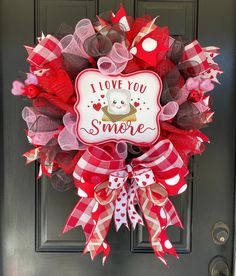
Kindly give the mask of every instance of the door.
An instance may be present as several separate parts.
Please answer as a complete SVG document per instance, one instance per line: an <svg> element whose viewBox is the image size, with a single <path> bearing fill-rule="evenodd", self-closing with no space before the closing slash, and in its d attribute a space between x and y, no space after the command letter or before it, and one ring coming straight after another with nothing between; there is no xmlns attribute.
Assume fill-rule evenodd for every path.
<svg viewBox="0 0 236 276"><path fill-rule="evenodd" d="M54 33L62 22L74 26L78 20L85 17L94 18L96 14L110 9L117 10L121 1L91 0L87 1L73 0L1 0L1 61L1 80L2 140L3 160L1 168L1 267L0 275L7 276L108 276L112 275L137 276L168 276L172 275L187 276L207 276L209 268L213 270L225 273L220 275L232 275L233 271L234 193L234 176L235 165L234 160L235 104L235 90L234 86L235 72L235 31L234 0L221 1L217 0L161 0L126 0L122 1L129 15L140 16L145 14L160 15L159 25L169 25L172 35L182 35L187 41L197 37L202 45L207 46L212 44L221 47L221 56L217 59L225 72L220 78L222 85L216 88L213 97L216 114L213 125L203 131L213 140L202 157L195 158L190 165L191 174L188 191L182 196L172 199L185 226L183 230L172 227L168 233L180 256L180 261L168 256L169 268L165 268L155 257L149 244L146 230L140 226L132 233L122 228L117 234L112 227L108 239L112 250L105 267L101 266L101 256L92 262L89 255L81 256L84 244L84 237L81 229L75 229L63 236L59 235L67 217L78 199L74 189L61 193L54 190L48 178L44 177L37 182L37 172L33 166L26 168L21 154L29 149L23 130L25 127L20 115L24 103L10 94L11 83L17 76L19 70L26 71L27 67L25 61L26 53L21 45L33 43L42 30L46 33ZM225 261L231 273L226 274ZM215 259L216 255L224 259ZM217 222L222 222L214 227Z"/></svg>

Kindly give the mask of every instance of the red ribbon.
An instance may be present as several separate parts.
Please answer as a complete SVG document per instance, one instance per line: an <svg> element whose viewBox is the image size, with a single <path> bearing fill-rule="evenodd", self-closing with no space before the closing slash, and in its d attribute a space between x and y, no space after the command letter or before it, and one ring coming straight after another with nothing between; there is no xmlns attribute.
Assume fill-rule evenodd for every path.
<svg viewBox="0 0 236 276"><path fill-rule="evenodd" d="M169 140L162 140L140 157L133 159L131 165L125 165L123 160L99 147L92 147L88 148L78 162L74 172L74 176L78 190L78 194L82 197L74 209L69 216L63 231L64 233L79 225L83 227L86 237L86 244L84 252L90 252L92 260L99 252L104 251L103 263L110 252L108 246L105 240L113 215L115 220L119 215L119 202L125 198L124 213L120 214L120 218L125 217L123 221L118 224L117 231L122 223L128 227L126 217L127 213L134 228L137 223L143 224L142 218L138 214L134 206L134 200L138 203L148 228L150 236L150 241L155 253L160 260L166 264L163 254L167 253L177 256L174 248L165 233L165 229L170 225L176 225L182 227L181 222L173 205L167 195L175 195L181 193L188 187L184 179L188 172L183 161Z"/></svg>

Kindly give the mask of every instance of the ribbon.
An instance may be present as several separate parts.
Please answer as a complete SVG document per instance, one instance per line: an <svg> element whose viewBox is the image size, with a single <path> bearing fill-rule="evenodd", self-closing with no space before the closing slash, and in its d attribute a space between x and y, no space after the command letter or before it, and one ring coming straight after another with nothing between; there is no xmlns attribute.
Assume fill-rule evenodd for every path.
<svg viewBox="0 0 236 276"><path fill-rule="evenodd" d="M199 129L205 124L209 123L212 119L213 114L210 110L210 96L205 94L215 88L210 79L206 79L201 77L196 77L194 78L189 78L186 83L181 90L182 96L175 101L179 104L179 111L175 118L175 125L181 128L186 130Z"/></svg>
<svg viewBox="0 0 236 276"><path fill-rule="evenodd" d="M116 14L114 14L111 10L110 15L110 16L112 23L118 23L123 25L125 29L126 32L129 32L131 30L132 24L132 18L129 16L127 16L126 12L122 4L121 3L120 8Z"/></svg>
<svg viewBox="0 0 236 276"><path fill-rule="evenodd" d="M42 33L42 37L39 40L39 42L34 48L26 46L26 51L27 49L28 56L27 60L31 67L32 71L42 68L55 67L60 68L61 66L61 58L60 60L61 55L62 47L59 40L55 37L49 34L45 37Z"/></svg>
<svg viewBox="0 0 236 276"><path fill-rule="evenodd" d="M162 109L160 116L160 120L162 121L166 121L171 119L174 118L177 113L179 109L179 105L174 101L171 101L167 103Z"/></svg>
<svg viewBox="0 0 236 276"><path fill-rule="evenodd" d="M168 195L172 195L179 194L186 190L187 186L184 178L188 172L182 160L169 140L162 140L141 156L134 159L130 165L125 166L124 160L118 158L98 147L92 147L88 148L78 162L73 173L78 189L78 194L82 197L79 201L76 208L70 214L63 231L64 233L81 224L86 234L86 244L84 252L90 252L92 259L100 252L104 251L104 262L107 256L104 244L107 244L105 240L113 216L117 232L123 223L128 228L127 216L135 229L137 223L143 224L143 219L138 213L135 207L135 201L139 204L143 216L147 224L149 230L151 243L156 255L166 264L163 257L166 252L176 256L174 248L169 246L170 242L164 232L168 225L175 225L182 226L179 218L173 205L168 198ZM73 219L78 211L87 221L83 221L78 217L77 221ZM92 208L88 209L92 204ZM167 248L164 244L168 244Z"/></svg>
<svg viewBox="0 0 236 276"><path fill-rule="evenodd" d="M127 65L128 61L132 59L132 56L124 45L120 44L122 43L114 43L110 52L107 56L101 57L99 58L97 62L98 68L101 73L105 75L116 75L120 73L124 70Z"/></svg>
<svg viewBox="0 0 236 276"><path fill-rule="evenodd" d="M194 40L193 42L185 46L181 61L180 62L180 66L185 67L185 64L191 64L191 66L188 65L188 70L191 75L195 76L200 75L204 78L206 78L210 79L214 82L219 83L218 79L217 78L218 75L223 73L224 72L220 69L218 64L213 60L218 54L219 56L219 51L218 53L219 48L215 47L210 47L202 48L198 41Z"/></svg>
<svg viewBox="0 0 236 276"><path fill-rule="evenodd" d="M45 145L60 132L59 127L61 123L62 122L58 119L54 119L38 111L37 108L31 107L25 107L22 111L22 117L26 122L28 127L27 136L30 142L31 143L35 145Z"/></svg>
<svg viewBox="0 0 236 276"><path fill-rule="evenodd" d="M178 151L182 159L186 165L187 166L189 159L192 155L198 154L202 154L204 152L205 148L204 142L205 143L209 143L209 138L201 132L198 130L191 130L189 131L180 129L167 122L161 122L160 127L161 125L161 131L163 140L164 139L168 139L172 142L174 146Z"/></svg>
<svg viewBox="0 0 236 276"><path fill-rule="evenodd" d="M62 150L66 151L77 150L82 150L86 149L86 146L77 140L75 130L76 121L76 117L72 115L72 114L68 112L63 117L63 123L65 127L60 132L58 136L58 143Z"/></svg>
<svg viewBox="0 0 236 276"><path fill-rule="evenodd" d="M68 35L62 38L60 42L62 46L62 54L70 54L75 56L79 56L85 59L89 59L90 57L86 52L84 49L83 44L85 40L89 37L93 36L95 33L93 26L90 20L88 19L81 19L77 24L73 35Z"/></svg>
<svg viewBox="0 0 236 276"><path fill-rule="evenodd" d="M125 39L126 46L130 51L131 54L138 58L137 64L141 60L149 66L156 66L163 58L166 54L168 50L169 38L169 32L167 27L161 28L155 25L156 18L152 19L148 17L138 18L134 20L133 18L127 15L122 5L116 15L112 12L110 12L110 18L111 22L123 26L123 29L126 35L126 41ZM105 28L111 24L108 21L104 20L100 17L98 17L101 26L106 26ZM101 27L97 27L98 31L102 29ZM130 69L127 69L128 72L131 72ZM133 61L130 62L133 66ZM129 68L129 62L128 66Z"/></svg>

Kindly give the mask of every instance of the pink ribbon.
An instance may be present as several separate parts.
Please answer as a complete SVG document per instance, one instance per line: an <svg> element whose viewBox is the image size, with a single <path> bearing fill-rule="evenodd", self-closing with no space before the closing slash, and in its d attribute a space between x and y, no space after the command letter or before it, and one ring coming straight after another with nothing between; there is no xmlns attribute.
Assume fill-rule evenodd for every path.
<svg viewBox="0 0 236 276"><path fill-rule="evenodd" d="M116 75L122 72L125 68L128 62L128 61L132 59L132 55L125 46L120 43L115 43L113 44L112 49L108 55L103 57L100 57L97 62L98 68L100 72L104 75Z"/></svg>
<svg viewBox="0 0 236 276"><path fill-rule="evenodd" d="M73 150L83 150L87 148L87 146L86 146L77 140L75 132L76 118L70 113L66 113L63 117L63 123L65 127L59 134L58 137L58 143L62 150L68 151Z"/></svg>
<svg viewBox="0 0 236 276"><path fill-rule="evenodd" d="M57 135L58 135L60 131L58 128L60 125L59 121L54 120L47 116L39 112L36 108L30 107L24 107L23 111L22 112L22 117L26 122L28 129L27 136L29 140L29 142L35 145L45 145L53 138Z"/></svg>
<svg viewBox="0 0 236 276"><path fill-rule="evenodd" d="M193 102L193 104L197 109L200 113L204 112L208 110L209 110L209 97L204 95L205 93L210 91L214 89L214 85L211 81L210 79L206 79L199 77L195 77L193 78L189 78L186 82L185 86L182 89L182 95L176 102L180 105L187 101L191 91L195 90L195 91L203 94L203 97L197 102Z"/></svg>
<svg viewBox="0 0 236 276"><path fill-rule="evenodd" d="M160 120L162 121L166 121L171 119L174 118L177 113L179 109L179 104L174 101L170 101L172 102L168 102L162 109L160 116Z"/></svg>
<svg viewBox="0 0 236 276"><path fill-rule="evenodd" d="M68 35L61 39L60 44L61 42L62 48L63 48L62 53L70 54L82 57L86 59L87 59L91 58L89 56L84 49L83 45L86 39L89 37L93 36L95 33L93 26L90 20L88 19L81 19L77 24L73 35Z"/></svg>

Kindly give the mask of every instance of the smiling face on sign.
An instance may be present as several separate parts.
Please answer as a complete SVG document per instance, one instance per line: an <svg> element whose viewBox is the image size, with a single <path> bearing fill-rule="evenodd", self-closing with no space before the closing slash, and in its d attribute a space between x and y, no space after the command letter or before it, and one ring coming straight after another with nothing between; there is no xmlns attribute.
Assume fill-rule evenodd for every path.
<svg viewBox="0 0 236 276"><path fill-rule="evenodd" d="M140 71L130 74L125 75L107 76L103 75L96 69L86 69L77 76L75 85L77 94L77 101L74 108L77 114L76 134L78 139L83 143L89 145L101 144L110 141L123 141L138 145L148 145L153 143L158 139L160 130L159 121L159 117L161 109L160 101L160 97L162 89L162 84L159 76L155 73L151 71Z"/></svg>
<svg viewBox="0 0 236 276"><path fill-rule="evenodd" d="M108 109L107 109L110 114L114 114L115 115L120 114L125 115L123 114L128 114L130 111L130 106L131 94L128 90L122 89L121 90L117 89L112 89L114 90L109 90L106 95L107 97L108 105Z"/></svg>

